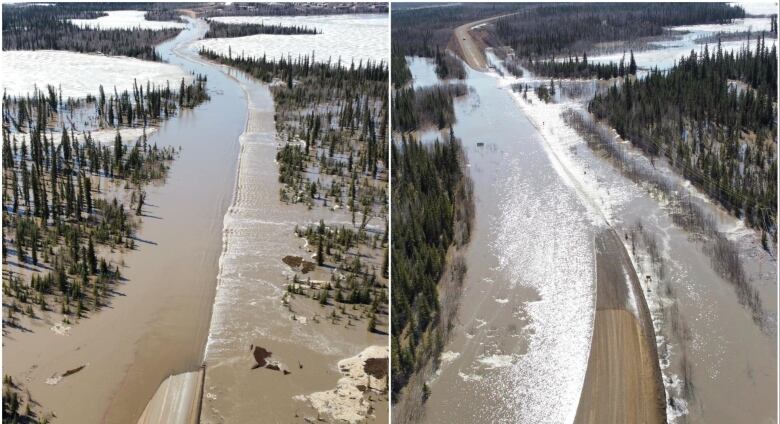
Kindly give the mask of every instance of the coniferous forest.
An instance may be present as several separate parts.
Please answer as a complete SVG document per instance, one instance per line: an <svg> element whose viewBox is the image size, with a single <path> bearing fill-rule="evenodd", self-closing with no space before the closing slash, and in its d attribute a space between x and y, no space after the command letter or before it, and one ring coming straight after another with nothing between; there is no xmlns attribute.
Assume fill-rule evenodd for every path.
<svg viewBox="0 0 780 424"><path fill-rule="evenodd" d="M452 304L441 304L441 291L458 291L466 270L465 265L450 248L459 248L468 241L473 210L470 179L464 171L464 157L460 143L451 131L447 140L427 146L410 137L403 136L393 146L392 158L393 162L392 219L393 232L392 247L392 275L393 281L391 341L393 394L394 401L413 375L438 356L446 341L456 306ZM423 387L412 387L413 391L423 390Z"/></svg>
<svg viewBox="0 0 780 424"><path fill-rule="evenodd" d="M76 321L107 305L115 284L121 280L120 265L107 253L114 249L135 249L134 233L144 212L146 184L163 180L178 151L171 147L163 148L147 142L145 129L185 108L191 108L208 99L205 89L205 79L198 76L191 85L182 81L179 91L166 88L135 85L132 97L128 92L106 97L101 86L99 98L64 101L50 85L47 93L39 91L27 97L3 97L3 180L3 238L2 253L4 262L13 260L18 269L31 270L27 275L9 272L2 291L10 298L4 323L16 327L19 313L34 317L38 314L54 310L66 316L66 322ZM140 127L144 129L143 137L127 144L118 130L110 146L93 140L90 129ZM97 111L96 126L79 131L65 127L64 119L74 108Z"/></svg>
<svg viewBox="0 0 780 424"><path fill-rule="evenodd" d="M449 127L455 122L455 116L453 104L453 99L467 94L468 90L465 84L461 83L439 84L432 86L415 89L410 87L395 90L393 100L394 104L393 125L394 130L405 132L432 126L442 129Z"/></svg>
<svg viewBox="0 0 780 424"><path fill-rule="evenodd" d="M343 14L384 13L388 12L388 4L383 2L335 3L331 4L323 3L287 2L269 3L247 2L240 2L203 6L202 2L199 6L204 8L203 13L204 17L235 16L294 16ZM200 12L199 7L193 8Z"/></svg>
<svg viewBox="0 0 780 424"><path fill-rule="evenodd" d="M343 208L351 213L353 229L336 227L324 222L317 227L296 231L297 235L307 238L317 249L318 264L332 266L347 276L344 280L333 281L324 287L293 281L288 287L288 296L305 295L318 299L322 305L336 305L332 317L334 324L345 315L344 304L367 305L368 331L376 331L379 313L387 313L387 256L376 253L387 251L387 231L381 234L369 228L370 223L386 222L388 209L388 133L387 92L388 68L386 63L352 63L347 67L339 61L316 62L310 57L286 58L276 61L261 57L225 57L208 50L201 50L201 56L244 72L263 82L271 83L271 91L274 98L276 130L279 138L286 143L278 150L276 159L279 165L280 200L289 204L303 204L310 208ZM383 264L350 259L361 251L363 255L384 257Z"/></svg>
<svg viewBox="0 0 780 424"><path fill-rule="evenodd" d="M598 43L616 41L626 41L630 44L646 37L664 35L664 27L708 23L721 23L744 17L745 13L742 8L723 3L603 3L599 4L554 4L529 6L512 15L498 19L495 24L495 33L504 45L512 47L519 58L548 58L554 56L574 56L590 50Z"/></svg>
<svg viewBox="0 0 780 424"><path fill-rule="evenodd" d="M635 75L637 70L637 66L633 56L633 51L630 51L628 64L623 59L617 64L613 62L607 63L588 63L587 54L583 53L582 58L576 56L567 58L561 61L551 60L535 60L530 59L524 64L535 73L546 77L559 78L585 78L608 79L630 75Z"/></svg>
<svg viewBox="0 0 780 424"><path fill-rule="evenodd" d="M592 100L588 108L598 119L604 119L623 137L652 156L664 156L682 174L737 216L744 216L746 224L770 232L775 232L776 221L777 129L777 52L775 47L767 48L763 38L756 41L758 51L722 52L719 46L711 53L707 48L700 56L694 52L666 73L654 70L645 78L638 80L625 79L620 87L616 85Z"/></svg>
<svg viewBox="0 0 780 424"><path fill-rule="evenodd" d="M23 5L3 4L3 50L64 50L85 53L93 53L97 52L108 55L118 55L158 61L160 58L153 46L177 35L181 29L163 29L159 30L143 29L98 29L82 28L69 22L68 19L93 19L105 15L104 11L120 8L125 9L135 7L143 8L144 4L117 3L113 4L99 3L60 3L50 7L27 7Z"/></svg>
<svg viewBox="0 0 780 424"><path fill-rule="evenodd" d="M412 75L405 58L402 54L393 49L391 56L391 66L393 78L393 88L400 88L404 86L412 80Z"/></svg>
<svg viewBox="0 0 780 424"><path fill-rule="evenodd" d="M260 34L287 35L314 35L319 33L317 29L303 26L284 26L280 24L276 25L254 24L245 23L243 24L228 24L209 19L209 30L205 33L205 38L222 38L241 37Z"/></svg>
<svg viewBox="0 0 780 424"><path fill-rule="evenodd" d="M462 3L445 7L415 8L405 9L394 6L393 11L391 36L393 52L403 56L419 56L433 58L436 54L437 49L442 52L447 48L453 35L454 28L462 24L488 17L513 12L528 5L513 3L494 3L488 4Z"/></svg>

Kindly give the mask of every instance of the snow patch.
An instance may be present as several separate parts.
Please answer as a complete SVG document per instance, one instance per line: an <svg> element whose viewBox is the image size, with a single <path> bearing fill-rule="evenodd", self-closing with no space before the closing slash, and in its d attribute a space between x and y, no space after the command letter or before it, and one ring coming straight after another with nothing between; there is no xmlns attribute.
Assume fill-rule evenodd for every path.
<svg viewBox="0 0 780 424"><path fill-rule="evenodd" d="M315 55L315 61L322 62L330 61L335 65L340 58L342 66L348 67L352 61L357 66L358 62L371 60L377 63L381 61L386 63L389 56L388 30L388 16L384 14L358 14L354 15L264 17L254 16L216 17L215 21L231 24L252 23L262 23L268 25L301 26L318 28L322 33L314 35L309 34L291 35L259 34L245 37L204 39L194 42L190 47L196 51L203 47L227 56L229 52L235 57L241 55L279 59L291 55L294 59L301 55Z"/></svg>
<svg viewBox="0 0 780 424"><path fill-rule="evenodd" d="M121 11L107 11L107 16L103 16L95 19L70 19L69 22L82 28L99 29L105 30L114 29L145 29L158 30L170 28L183 28L186 26L184 23L168 21L150 21L145 18L145 11L127 10Z"/></svg>
<svg viewBox="0 0 780 424"><path fill-rule="evenodd" d="M514 357L513 355L492 355L490 356L484 356L479 358L478 362L486 366L487 369L494 369L508 367L512 365Z"/></svg>
<svg viewBox="0 0 780 424"><path fill-rule="evenodd" d="M64 322L58 322L53 326L51 327L51 331L58 335L65 336L69 335L70 329L71 331L71 326L67 326Z"/></svg>
<svg viewBox="0 0 780 424"><path fill-rule="evenodd" d="M61 87L63 97L82 98L89 94L97 96L101 84L106 92L132 90L134 81L145 86L147 81L157 85L165 85L168 81L175 89L183 77L187 81L191 81L192 77L178 66L170 64L140 60L134 58L49 50L21 51L4 51L0 54L3 79L2 88L10 95L31 95L36 87L40 90L46 90L47 84L54 85L58 91Z"/></svg>
<svg viewBox="0 0 780 424"><path fill-rule="evenodd" d="M333 420L354 423L362 422L370 416L370 403L364 396L364 392L357 386L364 386L366 390L377 390L385 387L387 376L381 379L369 376L365 371L364 366L367 360L371 358L388 359L389 353L388 347L375 345L368 347L356 356L339 361L338 367L343 376L339 380L335 389L313 393L307 396L297 395L294 399L307 401L320 413L330 416Z"/></svg>

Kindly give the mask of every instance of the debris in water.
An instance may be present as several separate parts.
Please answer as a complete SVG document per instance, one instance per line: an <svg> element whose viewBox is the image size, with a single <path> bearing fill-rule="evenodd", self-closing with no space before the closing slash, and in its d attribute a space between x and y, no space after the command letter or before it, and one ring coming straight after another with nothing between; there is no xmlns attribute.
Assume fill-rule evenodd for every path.
<svg viewBox="0 0 780 424"><path fill-rule="evenodd" d="M316 264L313 262L303 260L303 258L299 256L288 255L281 260L287 265L292 268L298 268L300 267L303 274L306 274L316 269Z"/></svg>
<svg viewBox="0 0 780 424"><path fill-rule="evenodd" d="M257 369L255 368L263 367L267 365L267 358L271 357L271 352L259 346L254 347L253 355L256 362L255 366L252 367L252 369Z"/></svg>
<svg viewBox="0 0 780 424"><path fill-rule="evenodd" d="M338 367L343 376L339 380L335 388L331 390L313 393L307 396L296 396L292 399L308 401L320 414L329 416L334 421L353 423L364 422L371 414L372 408L369 393L373 391L382 394L387 386L388 366L388 358L389 354L387 346L370 346L354 357L344 359L338 363Z"/></svg>
<svg viewBox="0 0 780 424"><path fill-rule="evenodd" d="M46 379L45 383L49 385L56 385L64 378L74 374L84 369L88 365L86 364L80 366L66 371L60 375L54 374L50 377Z"/></svg>
<svg viewBox="0 0 780 424"><path fill-rule="evenodd" d="M289 266L293 268L301 267L302 259L300 256L294 256L288 255L283 258L282 261Z"/></svg>
<svg viewBox="0 0 780 424"><path fill-rule="evenodd" d="M56 334L65 336L68 335L71 328L70 326L66 326L64 322L57 322L52 328L51 326L51 331L52 331Z"/></svg>
<svg viewBox="0 0 780 424"><path fill-rule="evenodd" d="M388 362L387 358L375 357L366 359L364 366L364 372L369 375L375 378L380 379L384 378L387 374L388 368Z"/></svg>

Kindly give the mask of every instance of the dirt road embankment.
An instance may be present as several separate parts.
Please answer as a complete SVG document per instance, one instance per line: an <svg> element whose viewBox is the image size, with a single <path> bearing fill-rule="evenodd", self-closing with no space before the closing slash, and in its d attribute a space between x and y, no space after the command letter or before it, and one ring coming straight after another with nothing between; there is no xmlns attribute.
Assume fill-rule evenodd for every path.
<svg viewBox="0 0 780 424"><path fill-rule="evenodd" d="M596 235L596 273L597 279L596 310L590 357L575 423L666 423L665 407L666 403L650 314L636 274L626 251L614 229L608 229Z"/></svg>
<svg viewBox="0 0 780 424"><path fill-rule="evenodd" d="M455 45L457 52L464 61L472 68L479 71L487 71L487 63L483 48L469 32L472 27L483 22L487 22L495 18L491 18L481 21L473 22L459 26L454 31L454 36L456 41Z"/></svg>
<svg viewBox="0 0 780 424"><path fill-rule="evenodd" d="M142 415L138 420L138 424L155 424L159 423L180 424L197 424L199 420L203 389L203 381L205 366L195 371L169 376L160 386L155 394L146 407Z"/></svg>
<svg viewBox="0 0 780 424"><path fill-rule="evenodd" d="M472 28L482 25L490 23L502 17L514 15L516 13L509 13L480 20L468 23L455 28L453 36L455 41L449 44L467 64L475 70L480 71L486 71L488 68L487 60L485 54L485 43L473 36L470 32Z"/></svg>

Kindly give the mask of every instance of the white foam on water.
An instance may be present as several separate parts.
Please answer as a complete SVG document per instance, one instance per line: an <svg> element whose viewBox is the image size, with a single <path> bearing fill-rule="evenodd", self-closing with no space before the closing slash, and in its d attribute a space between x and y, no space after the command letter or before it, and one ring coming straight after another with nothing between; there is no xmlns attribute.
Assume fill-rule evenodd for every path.
<svg viewBox="0 0 780 424"><path fill-rule="evenodd" d="M569 423L575 414L585 374L592 330L593 308L593 265L591 226L590 219L585 216L572 190L553 175L556 181L552 186L532 187L519 176L510 179L509 186L515 187L503 202L502 227L494 247L500 252L499 260L508 275L523 275L520 284L536 289L541 300L526 304L530 333L527 353L516 360L508 373L509 378L496 383L496 391L507 393L510 411L500 411L530 422Z"/></svg>
<svg viewBox="0 0 780 424"><path fill-rule="evenodd" d="M58 322L53 326L51 327L51 331L58 335L65 336L69 335L70 330L72 326L68 326L63 322Z"/></svg>
<svg viewBox="0 0 780 424"><path fill-rule="evenodd" d="M628 202L635 194L625 182L606 187L576 152L589 152L585 141L567 125L561 115L566 108L579 107L573 103L559 104L542 102L530 91L531 104L523 100L520 93L511 92L511 84L520 81L512 77L499 77L493 72L499 86L509 91L519 109L539 131L541 148L555 172L545 176L543 183L528 184L520 174L508 179L503 211L500 221L503 227L494 246L500 253L500 264L512 275L523 276L519 284L535 288L542 300L525 304L529 323L523 328L530 333L528 351L510 367L513 378L497 384L497 390L511 392L515 409L508 412L525 422L554 423L571 423L576 413L587 367L595 311L593 233L604 226L615 216L618 206ZM508 168L523 167L523 162L508 163ZM522 233L517 233L516 228L524 228Z"/></svg>
<svg viewBox="0 0 780 424"><path fill-rule="evenodd" d="M383 390L386 383L387 375L382 379L371 377L365 372L364 365L369 358L377 358L388 360L389 354L388 346L373 345L368 347L357 355L338 362L338 367L343 377L339 379L336 388L331 390L313 393L309 395L295 395L293 399L303 401L307 401L320 413L332 417L334 421L353 423L364 422L372 415L370 411L371 403L364 398L364 392L357 387L361 385L372 388L369 390Z"/></svg>
<svg viewBox="0 0 780 424"><path fill-rule="evenodd" d="M440 355L441 367L448 365L460 357L460 352L447 351L445 352L444 352Z"/></svg>
<svg viewBox="0 0 780 424"><path fill-rule="evenodd" d="M489 370L499 368L503 368L507 367L512 366L514 361L515 357L514 355L500 355L496 354L498 355L483 356L478 359L478 362L483 365Z"/></svg>
<svg viewBox="0 0 780 424"><path fill-rule="evenodd" d="M458 372L458 376L465 382L478 382L483 380L483 377L479 375L475 374L466 374L462 372Z"/></svg>

